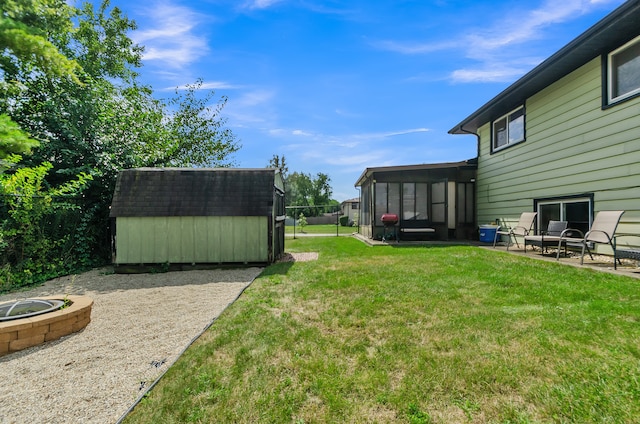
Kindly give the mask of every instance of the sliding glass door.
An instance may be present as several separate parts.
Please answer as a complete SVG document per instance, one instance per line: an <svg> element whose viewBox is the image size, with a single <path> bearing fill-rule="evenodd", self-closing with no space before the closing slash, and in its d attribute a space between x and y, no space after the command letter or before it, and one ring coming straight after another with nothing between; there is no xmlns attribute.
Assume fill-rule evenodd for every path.
<svg viewBox="0 0 640 424"><path fill-rule="evenodd" d="M585 196L564 198L542 199L535 201L535 208L538 213L538 231L545 230L550 220L568 221L568 227L580 230L584 233L589 230L593 214L593 196L589 195Z"/></svg>

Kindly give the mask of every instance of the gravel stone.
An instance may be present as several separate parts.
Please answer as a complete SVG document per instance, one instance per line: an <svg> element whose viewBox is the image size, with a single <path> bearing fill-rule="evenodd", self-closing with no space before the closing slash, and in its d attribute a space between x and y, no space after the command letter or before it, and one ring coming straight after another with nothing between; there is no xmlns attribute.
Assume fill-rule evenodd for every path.
<svg viewBox="0 0 640 424"><path fill-rule="evenodd" d="M57 340L0 357L0 423L116 423L182 352L261 272L262 268L253 268L187 271L152 274L115 274L108 268L98 269L83 274L55 279L28 291L0 295L0 302L33 297L59 295L81 295L91 297L94 302L91 315L91 321L85 329Z"/></svg>

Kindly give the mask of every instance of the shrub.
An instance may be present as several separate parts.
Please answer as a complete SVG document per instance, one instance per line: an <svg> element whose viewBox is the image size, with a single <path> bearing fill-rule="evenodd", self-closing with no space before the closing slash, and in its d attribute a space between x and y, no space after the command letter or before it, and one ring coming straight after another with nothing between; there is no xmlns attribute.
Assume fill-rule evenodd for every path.
<svg viewBox="0 0 640 424"><path fill-rule="evenodd" d="M298 225L300 226L302 232L304 232L304 228L307 224L307 221L305 215L302 213L300 213L298 221Z"/></svg>
<svg viewBox="0 0 640 424"><path fill-rule="evenodd" d="M80 174L73 180L55 187L48 186L44 179L47 173L52 167L51 163L45 162L38 166L30 167L15 167L11 171L0 174L0 262L0 279L4 282L0 287L2 291L40 282L65 273L74 265L69 253L70 235L58 230L63 228L64 220L58 217L70 217L69 212L77 212L79 207L71 201L93 177L87 174ZM14 164L19 163L20 157L14 156L8 159Z"/></svg>

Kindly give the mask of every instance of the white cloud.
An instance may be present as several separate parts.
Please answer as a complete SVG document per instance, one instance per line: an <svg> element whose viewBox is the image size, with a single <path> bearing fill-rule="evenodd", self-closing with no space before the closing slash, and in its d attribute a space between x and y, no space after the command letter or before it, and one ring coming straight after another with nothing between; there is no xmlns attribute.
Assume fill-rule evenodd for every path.
<svg viewBox="0 0 640 424"><path fill-rule="evenodd" d="M258 124L263 125L276 121L274 111L272 104L276 94L276 90L264 89L254 89L229 98L227 105L225 106L224 113L229 119L229 125L237 127L244 127L249 124L253 125ZM279 131L276 129L267 129L266 132L275 131Z"/></svg>
<svg viewBox="0 0 640 424"><path fill-rule="evenodd" d="M254 0L247 2L244 4L244 8L251 9L265 9L270 7L276 4L281 2L283 0Z"/></svg>
<svg viewBox="0 0 640 424"><path fill-rule="evenodd" d="M505 67L480 68L472 69L462 69L456 70L451 73L450 78L453 82L459 83L478 82L496 82L511 81L521 76L529 70L530 68Z"/></svg>
<svg viewBox="0 0 640 424"><path fill-rule="evenodd" d="M237 101L238 104L244 107L262 105L269 102L273 99L275 95L275 91L266 89L260 89L258 90L250 91L243 94Z"/></svg>
<svg viewBox="0 0 640 424"><path fill-rule="evenodd" d="M387 163L391 154L388 150L377 150L365 153L352 155L331 155L331 157L326 158L326 162L331 165L342 167L354 167L357 169L362 170L367 167L371 167L372 162L376 164L383 163Z"/></svg>
<svg viewBox="0 0 640 424"><path fill-rule="evenodd" d="M269 131L270 136L280 139L286 143L288 137L296 136L290 143L280 146L294 157L298 157L307 162L329 166L344 166L353 167L353 170L361 169L366 166L384 166L388 163L393 163L397 161L398 155L388 148L389 144L385 143L386 139L404 135L427 132L431 130L424 128L420 128L372 133L362 133L335 135L329 135L300 130L287 131L280 128ZM299 137L304 135L304 139ZM366 145L366 149L361 148Z"/></svg>
<svg viewBox="0 0 640 424"><path fill-rule="evenodd" d="M467 37L466 41L469 45L469 50L478 51L480 56L484 52L490 52L528 42L542 37L542 29L551 25L574 19L580 15L590 11L590 2L579 0L564 0L560 3L556 0L546 1L540 8L525 13L521 10L516 9L512 15L504 16L491 27L484 31L480 31Z"/></svg>
<svg viewBox="0 0 640 424"><path fill-rule="evenodd" d="M437 43L405 43L387 40L371 43L377 48L402 54L425 54L437 51L446 50L458 47L461 43L454 41L449 41Z"/></svg>
<svg viewBox="0 0 640 424"><path fill-rule="evenodd" d="M200 87L201 90L208 90L227 89L231 90L232 89L238 89L242 88L242 86L220 81L214 81L210 82L203 83ZM181 90L186 90L190 84L185 84L175 87L166 87L160 91Z"/></svg>
<svg viewBox="0 0 640 424"><path fill-rule="evenodd" d="M186 7L174 5L169 3L163 2L151 5L147 10L148 21L154 26L136 31L132 35L133 41L146 47L142 58L147 61L158 61L171 68L180 68L197 60L208 52L207 40L202 36L196 34L195 29L202 19L198 13Z"/></svg>
<svg viewBox="0 0 640 424"><path fill-rule="evenodd" d="M532 51L531 42L545 38L544 30L550 26L562 24L601 7L606 4L620 4L621 0L564 0L560 3L556 0L546 0L540 7L528 11L516 6L507 14L497 14L495 21L464 36L444 42L418 43L403 43L392 41L377 42L377 47L403 54L425 54L445 50L463 50L467 58L476 61L477 65L455 70L449 75L453 82L510 82L522 75L542 61L542 57L525 57L522 53Z"/></svg>
<svg viewBox="0 0 640 424"><path fill-rule="evenodd" d="M340 109L336 109L335 112L335 114L343 117L350 118L361 118L362 116L362 114L358 113L354 113L346 110Z"/></svg>
<svg viewBox="0 0 640 424"><path fill-rule="evenodd" d="M276 137L285 137L288 135L298 136L303 136L307 138L312 139L315 144L323 149L339 147L351 149L355 148L366 142L379 141L387 138L431 131L426 128L409 129L383 132L369 133L360 133L340 135L328 135L297 129L291 131L280 129L275 129L269 130L269 135ZM289 147L298 146L302 146L302 144L289 144Z"/></svg>
<svg viewBox="0 0 640 424"><path fill-rule="evenodd" d="M617 0L564 0L560 3L556 0L547 0L538 8L525 13L521 10L516 10L511 14L503 17L486 30L477 32L468 36L464 41L467 46L467 57L480 62L478 66L454 71L451 75L453 82L510 82L521 76L541 62L544 58L523 57L522 52L528 52L532 49L527 47L530 43L544 38L544 30L550 26L562 24L590 12L604 4L621 2Z"/></svg>
<svg viewBox="0 0 640 424"><path fill-rule="evenodd" d="M291 133L292 135L297 136L303 136L307 137L312 136L312 134L308 132L301 130L293 130Z"/></svg>
<svg viewBox="0 0 640 424"><path fill-rule="evenodd" d="M371 136L375 136L383 138L409 134L426 132L431 131L427 128L414 128L416 129L411 129L395 131L381 133L370 135Z"/></svg>

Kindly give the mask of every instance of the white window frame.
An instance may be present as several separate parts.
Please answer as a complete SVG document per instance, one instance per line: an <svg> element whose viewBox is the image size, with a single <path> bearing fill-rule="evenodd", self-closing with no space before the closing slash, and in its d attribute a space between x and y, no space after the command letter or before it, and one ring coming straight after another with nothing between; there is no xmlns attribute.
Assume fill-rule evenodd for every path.
<svg viewBox="0 0 640 424"><path fill-rule="evenodd" d="M608 54L607 59L607 98L608 104L610 104L618 102L640 94L640 85L632 90L614 97L614 84L617 73L614 67L614 57L620 53L632 47L637 47L640 43L640 35L624 45ZM640 56L636 60L640 60Z"/></svg>
<svg viewBox="0 0 640 424"><path fill-rule="evenodd" d="M492 122L491 131L491 148L492 152L498 151L518 143L525 141L526 137L526 114L523 105L513 110L497 119ZM498 147L497 140L496 125L504 119L505 123L504 135L506 138L506 142ZM518 114L516 113L521 112L522 128L522 130L514 133L513 129L515 128L514 123L518 121L511 120L511 116Z"/></svg>

